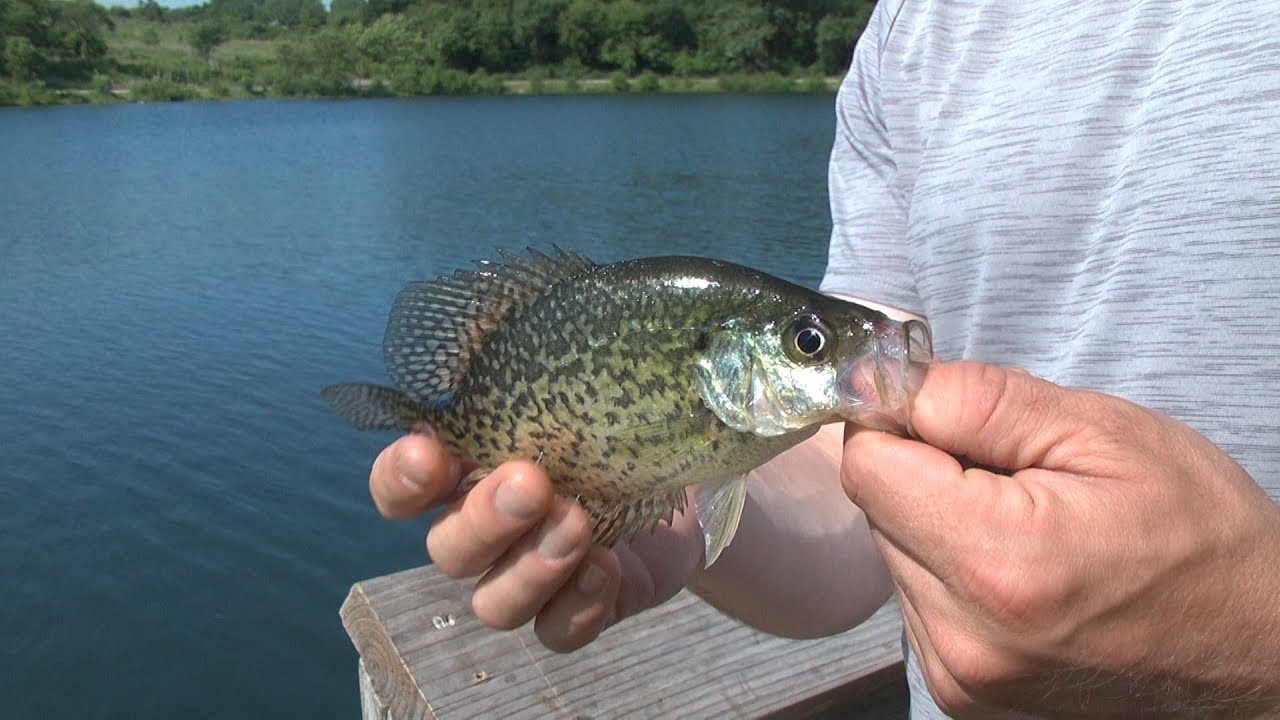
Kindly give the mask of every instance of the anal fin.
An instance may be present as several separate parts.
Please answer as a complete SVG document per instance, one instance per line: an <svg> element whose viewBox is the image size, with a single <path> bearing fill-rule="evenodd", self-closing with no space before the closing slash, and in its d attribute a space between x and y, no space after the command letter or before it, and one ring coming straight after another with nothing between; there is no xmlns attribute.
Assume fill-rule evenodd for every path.
<svg viewBox="0 0 1280 720"><path fill-rule="evenodd" d="M698 522L703 533L705 544L705 567L710 567L730 543L735 535L743 510L747 488L746 477L742 476L728 481L703 483L698 490L695 502Z"/></svg>
<svg viewBox="0 0 1280 720"><path fill-rule="evenodd" d="M630 541L642 530L652 531L660 520L671 524L675 512L684 510L686 506L686 496L682 488L624 503L610 502L578 498L580 502L591 518L593 527L593 542L606 547L611 547L621 539Z"/></svg>

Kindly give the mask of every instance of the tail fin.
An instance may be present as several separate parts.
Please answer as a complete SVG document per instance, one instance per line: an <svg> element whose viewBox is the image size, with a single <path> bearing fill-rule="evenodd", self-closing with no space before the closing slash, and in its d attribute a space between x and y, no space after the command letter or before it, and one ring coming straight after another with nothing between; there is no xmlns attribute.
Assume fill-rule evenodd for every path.
<svg viewBox="0 0 1280 720"><path fill-rule="evenodd" d="M360 430L378 430L411 432L430 422L430 418L420 403L411 396L396 389L376 385L351 383L332 385L324 388L321 394L331 405L338 414Z"/></svg>

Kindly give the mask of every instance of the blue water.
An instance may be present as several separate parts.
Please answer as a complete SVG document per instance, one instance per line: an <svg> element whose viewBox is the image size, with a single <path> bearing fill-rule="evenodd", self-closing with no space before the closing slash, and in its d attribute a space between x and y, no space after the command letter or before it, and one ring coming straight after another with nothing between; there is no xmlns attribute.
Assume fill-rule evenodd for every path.
<svg viewBox="0 0 1280 720"><path fill-rule="evenodd" d="M404 281L445 273L502 249L558 244L604 261L657 253L693 253L735 259L813 286L821 276L829 228L825 175L833 128L831 97L611 97L145 105L0 111L0 569L5 591L0 602L0 715L7 717L354 717L358 712L355 655L336 614L352 582L425 563L423 520L392 524L377 516L367 496L367 465L390 436L356 433L334 417L318 397L319 387L338 380L383 380L379 340L388 304Z"/></svg>

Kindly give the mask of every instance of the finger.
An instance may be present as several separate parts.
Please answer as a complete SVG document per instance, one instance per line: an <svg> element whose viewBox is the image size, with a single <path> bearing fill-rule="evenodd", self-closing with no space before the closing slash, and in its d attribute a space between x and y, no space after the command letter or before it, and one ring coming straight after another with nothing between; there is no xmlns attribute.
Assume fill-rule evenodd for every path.
<svg viewBox="0 0 1280 720"><path fill-rule="evenodd" d="M427 552L441 571L452 577L471 577L481 574L490 567L524 535L541 524L552 506L553 493L549 479L545 472L530 462L515 461L501 465L483 479L462 499L450 505L434 523L427 536Z"/></svg>
<svg viewBox="0 0 1280 720"><path fill-rule="evenodd" d="M661 522L652 532L642 532L630 543L617 551L620 557L629 556L648 578L646 583L628 582L625 587L645 593L627 593L625 605L620 597L620 619L667 601L687 585L691 577L703 565L704 541L692 510L675 514L671 526ZM633 577L632 573L624 572L624 580Z"/></svg>
<svg viewBox="0 0 1280 720"><path fill-rule="evenodd" d="M1035 478L1022 472L1017 479L980 468L965 468L956 458L928 445L885 433L854 428L847 436L840 478L847 497L864 510L873 528L944 580L955 581L956 567L969 567L974 554L990 552L992 543L1006 538L1051 503L1053 498Z"/></svg>
<svg viewBox="0 0 1280 720"><path fill-rule="evenodd" d="M990 641L992 630L984 625L976 625L969 611L958 603L955 594L936 574L919 562L913 553L897 546L883 534L875 533L876 542L893 574L905 631L932 696L950 717L985 718L1013 717L1003 710L995 711L984 710L994 699L993 693L1021 668L1010 655L996 653Z"/></svg>
<svg viewBox="0 0 1280 720"><path fill-rule="evenodd" d="M443 501L452 493L461 473L461 464L433 436L416 434L402 437L383 450L374 462L369 479L370 492L376 507L383 516L393 519L405 519L417 516L430 507Z"/></svg>
<svg viewBox="0 0 1280 720"><path fill-rule="evenodd" d="M847 430L840 475L845 494L865 512L871 525L900 544L910 546L921 545L949 539L946 535L956 524L952 517L959 502L958 487L963 484L963 469L955 458L931 446L882 432L858 428L850 423Z"/></svg>
<svg viewBox="0 0 1280 720"><path fill-rule="evenodd" d="M558 497L553 503L544 520L538 528L522 537L511 548L476 585L472 602L477 618L489 626L504 629L514 629L531 620L569 579L591 546L591 526L586 512L575 502Z"/></svg>
<svg viewBox="0 0 1280 720"><path fill-rule="evenodd" d="M1096 393L1066 389L1026 373L974 362L934 363L912 407L913 428L924 441L947 452L987 466L1019 470L1030 467L1054 465L1057 460L1070 458L1069 443L1098 422L1106 422L1117 414L1130 414L1128 403Z"/></svg>
<svg viewBox="0 0 1280 720"><path fill-rule="evenodd" d="M615 621L614 610L621 579L621 567L615 554L599 546L592 546L572 578L550 600L536 617L534 627L536 635L545 647L557 652L571 652L584 646L596 639L603 630Z"/></svg>
<svg viewBox="0 0 1280 720"><path fill-rule="evenodd" d="M942 710L950 717L970 717L977 704L965 689L959 684L939 657L927 627L917 609L909 597L900 592L899 601L904 623L904 630L930 694Z"/></svg>

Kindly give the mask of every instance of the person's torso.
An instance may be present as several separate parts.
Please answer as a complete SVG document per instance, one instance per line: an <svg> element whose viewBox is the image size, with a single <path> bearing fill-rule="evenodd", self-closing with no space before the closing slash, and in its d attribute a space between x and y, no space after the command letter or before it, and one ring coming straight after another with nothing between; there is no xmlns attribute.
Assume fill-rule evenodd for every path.
<svg viewBox="0 0 1280 720"><path fill-rule="evenodd" d="M924 0L904 3L885 24L880 71L882 106L897 169L893 186L907 209L908 240L916 284L942 357L978 359L1019 366L1060 383L1114 393L1185 420L1237 458L1274 496L1280 496L1280 150L1280 3L1268 0L1208 2L1192 0L1059 2Z"/></svg>
<svg viewBox="0 0 1280 720"><path fill-rule="evenodd" d="M1230 453L1275 498L1280 499L1280 109L1280 3L1273 0L1121 0L1036 2L1024 0L883 0L888 12L882 36L881 101L897 170L893 187L907 213L908 243L917 290L932 325L939 355L1016 365L1061 384L1106 391L1181 418ZM908 656L915 718L941 717L926 691L914 657Z"/></svg>

